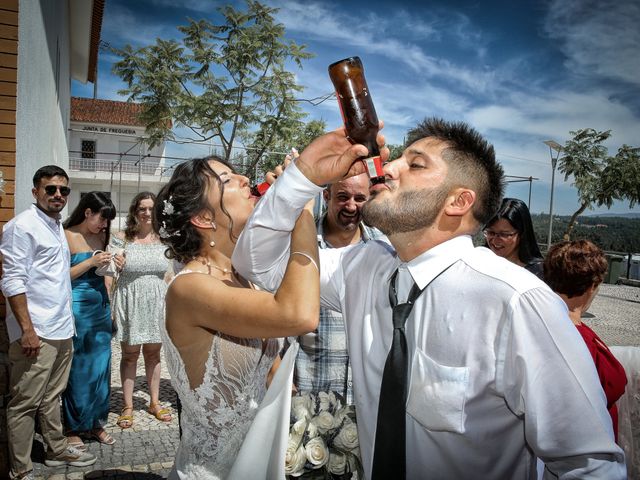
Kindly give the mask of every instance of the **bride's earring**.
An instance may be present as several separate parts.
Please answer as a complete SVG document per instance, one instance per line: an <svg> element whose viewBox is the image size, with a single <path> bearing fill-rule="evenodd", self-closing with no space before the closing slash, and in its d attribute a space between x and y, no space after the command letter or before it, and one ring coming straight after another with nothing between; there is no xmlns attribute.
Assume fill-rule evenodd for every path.
<svg viewBox="0 0 640 480"><path fill-rule="evenodd" d="M213 231L216 231L217 227L217 226L214 220L211 220L211 224ZM209 246L213 248L216 244L214 240L212 240L209 242Z"/></svg>

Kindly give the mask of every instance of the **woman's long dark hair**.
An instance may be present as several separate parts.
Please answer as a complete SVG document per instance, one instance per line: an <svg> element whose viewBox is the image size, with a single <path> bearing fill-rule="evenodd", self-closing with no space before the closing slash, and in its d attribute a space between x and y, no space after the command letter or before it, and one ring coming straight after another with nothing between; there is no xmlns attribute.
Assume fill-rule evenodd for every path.
<svg viewBox="0 0 640 480"><path fill-rule="evenodd" d="M105 193L97 191L91 191L81 196L80 202L62 225L66 229L78 225L85 221L85 212L88 207L94 214L99 213L101 217L107 220L107 224L105 231L104 243L102 249L106 250L109 241L111 221L116 217L116 209L109 197Z"/></svg>
<svg viewBox="0 0 640 480"><path fill-rule="evenodd" d="M156 195L151 192L145 191L137 194L133 199L130 205L127 217L126 217L124 234L127 241L132 241L139 230L137 219L137 211L142 200L151 199L154 204L154 208L152 211L152 219L154 227L156 223L153 219L155 212Z"/></svg>
<svg viewBox="0 0 640 480"><path fill-rule="evenodd" d="M196 227L189 221L204 210L208 210L215 219L214 207L208 203L207 193L211 179L217 182L221 193L220 202L220 209L229 219L229 235L233 242L233 220L225 208L223 200L224 186L219 177L209 164L211 160L224 164L231 170L235 172L234 168L223 160L216 156L210 156L186 161L177 166L169 182L160 191L155 202L155 228L159 233L161 240L167 247L166 256L185 264L198 255L202 245L202 238Z"/></svg>
<svg viewBox="0 0 640 480"><path fill-rule="evenodd" d="M499 220L503 219L507 220L518 233L519 242L518 249L518 258L526 265L534 260L543 258L536 240L529 210L527 206L523 201L513 198L504 198L498 211L490 221L484 227L489 228Z"/></svg>

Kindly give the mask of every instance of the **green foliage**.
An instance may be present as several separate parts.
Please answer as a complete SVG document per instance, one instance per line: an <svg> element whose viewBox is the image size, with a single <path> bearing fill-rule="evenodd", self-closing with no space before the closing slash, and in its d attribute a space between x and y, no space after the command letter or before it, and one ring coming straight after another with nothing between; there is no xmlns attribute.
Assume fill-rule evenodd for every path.
<svg viewBox="0 0 640 480"><path fill-rule="evenodd" d="M574 180L573 184L577 189L581 205L571 218L564 232L564 239L569 238L578 216L588 208L593 208L594 205L611 207L615 200L628 200L630 208L640 201L640 148L623 145L614 157L608 156L608 150L602 143L610 137L611 131L597 131L591 128L569 132L574 137L566 143L563 152L563 156L559 159L558 168L560 172L565 174L565 182L571 175Z"/></svg>
<svg viewBox="0 0 640 480"><path fill-rule="evenodd" d="M389 159L392 160L399 158L402 154L405 148L403 145L390 144L386 144L390 151L390 154Z"/></svg>
<svg viewBox="0 0 640 480"><path fill-rule="evenodd" d="M264 153L301 126L304 115L294 97L303 88L296 84L294 74L286 70L285 61L293 61L301 69L303 60L311 57L304 47L284 39L284 25L276 23L273 15L278 10L252 0L247 0L247 12L239 11L228 5L218 8L224 20L220 25L206 19L196 20L188 19L188 24L177 28L182 34L181 41L157 39L155 44L136 49L129 45L113 51L122 58L113 65L113 70L128 86L119 92L144 105L142 117L150 137L149 143L154 145L166 139L177 139L171 123L188 128L191 135L186 141L204 141L216 139L222 144L223 158L231 160L232 146L239 140L251 143L252 149L247 151L246 170L252 172Z"/></svg>
<svg viewBox="0 0 640 480"><path fill-rule="evenodd" d="M291 148L295 148L300 152L305 148L317 137L326 132L326 123L322 120L313 120L305 123L292 120L290 121L281 122L280 134L278 135L270 146L271 153L264 154L256 169L255 176L259 177L264 173L272 169L277 165L282 163L285 155L291 151ZM262 130L255 135L253 144L251 144L253 148L261 148L262 134Z"/></svg>
<svg viewBox="0 0 640 480"><path fill-rule="evenodd" d="M626 253L640 253L640 218L588 216L582 218L576 223L572 233L572 239L585 239L590 240L604 250ZM546 248L549 218L548 214L531 214L536 238L540 245ZM554 216L552 244L563 240L562 232L567 228L571 220L571 216Z"/></svg>

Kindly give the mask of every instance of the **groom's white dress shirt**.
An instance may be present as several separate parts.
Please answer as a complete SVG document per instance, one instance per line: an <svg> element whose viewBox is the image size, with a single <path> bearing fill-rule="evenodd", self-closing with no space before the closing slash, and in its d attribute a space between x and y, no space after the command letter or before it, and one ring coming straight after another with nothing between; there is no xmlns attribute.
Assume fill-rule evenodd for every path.
<svg viewBox="0 0 640 480"><path fill-rule="evenodd" d="M370 478L381 379L392 336L391 309L388 296L389 280L395 269L400 267L398 300L406 298L412 279L422 288L449 266L418 298L405 330L410 354L410 384L407 405L407 479L533 479L538 455L559 478L604 479L626 479L624 455L615 442L603 392L588 350L568 316L565 304L540 279L484 248L474 248L470 236L461 236L434 247L408 263L401 263L392 247L378 240L342 249L320 250L322 305L343 313L346 323L362 457L366 477ZM238 242L232 264L244 276L272 291L278 286L289 258L289 234L304 204L320 191L292 164L258 204Z"/></svg>

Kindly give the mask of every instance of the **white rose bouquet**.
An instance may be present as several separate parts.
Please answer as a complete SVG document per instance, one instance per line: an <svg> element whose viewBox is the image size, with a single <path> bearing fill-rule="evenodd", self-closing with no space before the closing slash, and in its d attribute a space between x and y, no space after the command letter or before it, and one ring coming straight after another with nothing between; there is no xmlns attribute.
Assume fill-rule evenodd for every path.
<svg viewBox="0 0 640 480"><path fill-rule="evenodd" d="M353 405L344 405L341 397L332 392L320 392L316 394L306 393L292 397L291 408L291 420L289 438L285 460L285 472L290 480L296 478L305 479L356 480L362 477L362 469L357 432L355 408Z"/></svg>

